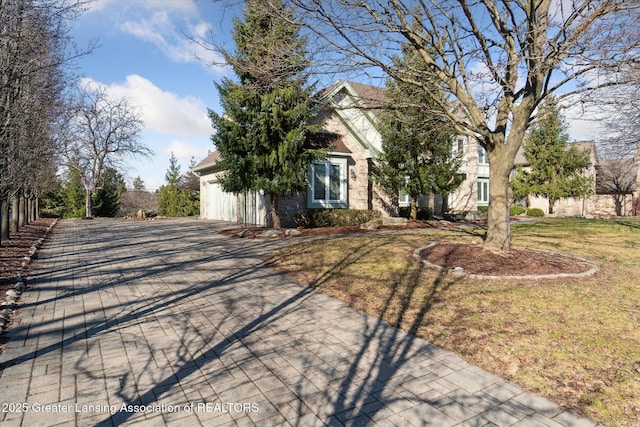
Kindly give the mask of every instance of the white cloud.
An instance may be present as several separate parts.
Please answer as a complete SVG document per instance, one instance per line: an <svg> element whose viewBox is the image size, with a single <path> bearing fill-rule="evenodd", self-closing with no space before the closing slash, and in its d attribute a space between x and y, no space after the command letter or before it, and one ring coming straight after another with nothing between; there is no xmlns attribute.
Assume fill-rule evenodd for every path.
<svg viewBox="0 0 640 427"><path fill-rule="evenodd" d="M112 8L124 12L128 12L134 9L141 10L150 10L159 9L170 10L174 12L195 15L198 11L195 0L179 0L175 1L159 0L138 0L134 1L114 0L98 0L87 3L86 7L88 13L95 12L99 12L108 8Z"/></svg>
<svg viewBox="0 0 640 427"><path fill-rule="evenodd" d="M203 148L186 142L181 140L172 140L170 145L165 148L165 153L169 155L173 154L178 160L182 162L186 161L190 161L192 157L199 161L203 159L208 153L208 149L211 149L211 144L208 145L208 148Z"/></svg>
<svg viewBox="0 0 640 427"><path fill-rule="evenodd" d="M191 96L181 97L174 93L164 91L148 80L138 75L134 74L127 76L125 83L105 85L109 95L118 98L124 97L130 100L131 104L141 109L146 130L171 135L209 137L212 133L211 123L206 113L207 108L201 100ZM83 84L102 84L91 80L85 79Z"/></svg>
<svg viewBox="0 0 640 427"><path fill-rule="evenodd" d="M138 10L130 10L118 26L123 32L153 44L170 60L179 63L187 63L198 62L207 68L220 73L224 73L224 58L212 49L208 48L202 43L196 43L192 39L203 41L209 39L213 31L210 24L199 19L199 15L195 3L188 1L182 1L172 2L147 0Z"/></svg>

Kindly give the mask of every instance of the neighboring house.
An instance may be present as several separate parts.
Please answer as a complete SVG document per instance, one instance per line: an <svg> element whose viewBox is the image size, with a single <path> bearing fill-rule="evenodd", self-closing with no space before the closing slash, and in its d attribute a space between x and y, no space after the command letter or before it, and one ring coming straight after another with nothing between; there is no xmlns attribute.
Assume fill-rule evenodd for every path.
<svg viewBox="0 0 640 427"><path fill-rule="evenodd" d="M640 211L638 210L640 197L640 149L636 149L634 158L628 158L609 160L601 160L597 166L595 208L595 214L600 216L605 215L616 215L621 216L640 215Z"/></svg>
<svg viewBox="0 0 640 427"><path fill-rule="evenodd" d="M590 165L583 173L587 176L594 177L591 196L584 198L564 198L556 202L553 209L555 216L580 216L589 218L611 216L625 216L636 215L635 211L640 189L640 149L636 150L634 158L628 158L605 160L599 158L596 143L592 141L570 143L589 155ZM529 207L539 208L548 215L548 200L541 197L529 196ZM516 164L527 165L523 155L520 151L516 159Z"/></svg>
<svg viewBox="0 0 640 427"><path fill-rule="evenodd" d="M376 126L376 110L381 106L384 99L384 90L373 86L344 81L340 81L319 93L319 113L317 118L322 124L322 129L311 141L311 146L329 148L326 159L316 161L309 165L307 191L302 194L293 194L279 202L282 226L294 226L293 216L296 212L307 209L343 208L377 210L388 216L397 215L398 201L390 198L370 179L373 162L380 154L382 141ZM236 195L224 192L217 181L218 174L225 173L215 166L220 159L218 152L213 152L191 170L201 176L201 217L205 218L264 225L269 202L267 197L260 194ZM400 206L407 201L405 195L400 195ZM423 198L421 206L426 206L429 200Z"/></svg>

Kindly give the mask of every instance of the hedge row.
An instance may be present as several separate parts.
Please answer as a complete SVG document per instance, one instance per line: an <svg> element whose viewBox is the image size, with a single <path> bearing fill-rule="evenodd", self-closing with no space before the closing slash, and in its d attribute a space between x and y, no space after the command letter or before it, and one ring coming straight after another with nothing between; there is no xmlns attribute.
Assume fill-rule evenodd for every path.
<svg viewBox="0 0 640 427"><path fill-rule="evenodd" d="M363 224L372 220L381 218L381 214L379 211L350 209L311 209L298 212L294 215L294 220L297 225L304 228L311 228L337 226L353 226Z"/></svg>
<svg viewBox="0 0 640 427"><path fill-rule="evenodd" d="M527 216L536 217L544 217L545 215L543 211L541 209L537 208L533 208L525 209L524 207L517 205L510 207L509 212L511 216L517 216L526 213Z"/></svg>

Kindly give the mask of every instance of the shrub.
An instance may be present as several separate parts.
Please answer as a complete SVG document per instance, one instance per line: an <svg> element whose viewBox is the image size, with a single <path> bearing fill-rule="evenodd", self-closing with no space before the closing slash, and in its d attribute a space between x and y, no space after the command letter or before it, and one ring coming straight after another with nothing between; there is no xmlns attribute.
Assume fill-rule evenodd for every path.
<svg viewBox="0 0 640 427"><path fill-rule="evenodd" d="M544 217L545 215L542 209L536 208L531 208L527 210L527 215L533 217Z"/></svg>
<svg viewBox="0 0 640 427"><path fill-rule="evenodd" d="M517 205L510 207L509 212L511 216L517 216L522 214L526 212L526 210L524 207Z"/></svg>
<svg viewBox="0 0 640 427"><path fill-rule="evenodd" d="M417 215L416 220L428 220L432 218L433 214L433 209L429 207L420 207L417 211ZM399 217L409 218L410 214L410 207L399 207Z"/></svg>
<svg viewBox="0 0 640 427"><path fill-rule="evenodd" d="M488 206L478 206L477 211L481 213L488 213Z"/></svg>
<svg viewBox="0 0 640 427"><path fill-rule="evenodd" d="M299 211L294 216L294 220L297 225L304 228L311 228L335 226L353 226L362 224L381 217L380 211L349 209L309 209L311 210Z"/></svg>

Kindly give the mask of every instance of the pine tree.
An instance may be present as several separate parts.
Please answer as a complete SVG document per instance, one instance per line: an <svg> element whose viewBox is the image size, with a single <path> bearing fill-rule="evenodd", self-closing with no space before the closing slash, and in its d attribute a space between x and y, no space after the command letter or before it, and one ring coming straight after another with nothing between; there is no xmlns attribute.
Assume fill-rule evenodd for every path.
<svg viewBox="0 0 640 427"><path fill-rule="evenodd" d="M139 176L134 179L132 184L133 186L133 190L138 191L144 191L145 189L145 184L143 180L140 176Z"/></svg>
<svg viewBox="0 0 640 427"><path fill-rule="evenodd" d="M180 171L180 166L173 152L170 158L170 165L165 175L166 185L163 185L158 191L158 196L159 214L164 216L179 217L197 215L199 212L199 200L197 192L183 186L183 180Z"/></svg>
<svg viewBox="0 0 640 427"><path fill-rule="evenodd" d="M293 12L278 1L272 6L263 1L248 0L243 11L243 20L235 19L233 35L236 49L234 54L223 50L224 57L236 73L238 83L226 78L216 86L219 93L224 114L220 116L211 110L209 114L216 132L211 138L223 158L219 165L227 171L220 179L220 183L225 191L236 193L261 190L269 195L270 205L268 222L275 228L280 228L280 220L278 212L278 200L281 196L305 189L307 180L306 173L309 162L323 155L322 151L305 149L305 144L310 135L320 128L309 124L314 116L311 101L312 88L308 85L305 71L309 64L306 55L306 39L299 35L299 25L292 24Z"/></svg>
<svg viewBox="0 0 640 427"><path fill-rule="evenodd" d="M93 214L99 217L112 217L116 216L119 210L119 200L120 196L126 189L126 185L124 177L114 168L108 167L103 173L101 179L102 181L93 193Z"/></svg>
<svg viewBox="0 0 640 427"><path fill-rule="evenodd" d="M74 168L68 168L64 186L64 204L63 217L70 218L82 217L86 214L85 207L85 203L86 191L83 186L81 174Z"/></svg>
<svg viewBox="0 0 640 427"><path fill-rule="evenodd" d="M514 199L520 199L532 195L543 197L548 200L549 214L553 214L553 206L560 198L585 197L592 193L593 177L584 176L583 171L591 165L588 154L579 150L575 145L568 146L569 137L563 118L554 99L549 99L541 108L538 120L533 126L528 139L525 143L525 149L524 154L529 167L518 166L516 173L510 184L513 191Z"/></svg>
<svg viewBox="0 0 640 427"><path fill-rule="evenodd" d="M432 194L447 194L454 190L462 181L462 176L457 173L459 166L459 159L452 156L451 143L456 134L454 127L444 118L446 114L435 114L440 109L445 108L447 104L442 90L433 82L425 82L428 90L418 87L414 84L403 83L389 78L386 83L386 96L389 106L381 115L379 130L382 137L382 153L375 165L373 177L390 195L397 197L400 191L407 193L411 200L410 219L417 219L417 197ZM405 49L402 57L396 58L396 67L403 73L408 76L426 68L423 60L410 49Z"/></svg>

